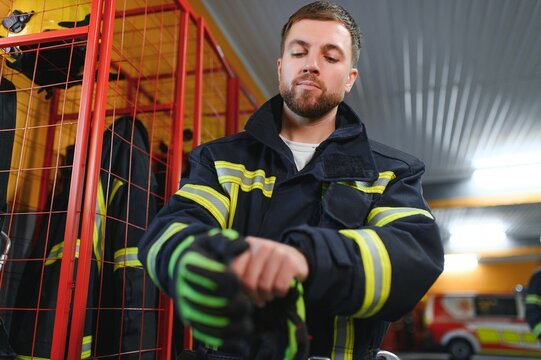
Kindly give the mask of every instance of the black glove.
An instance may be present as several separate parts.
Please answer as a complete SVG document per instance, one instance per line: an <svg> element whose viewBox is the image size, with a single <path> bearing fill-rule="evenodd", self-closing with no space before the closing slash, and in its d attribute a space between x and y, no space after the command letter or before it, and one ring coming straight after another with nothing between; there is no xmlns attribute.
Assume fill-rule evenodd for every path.
<svg viewBox="0 0 541 360"><path fill-rule="evenodd" d="M256 309L254 316L256 331L255 335L256 349L249 357L260 360L304 360L308 358L309 350L308 332L305 322L305 310L302 284L295 280L292 284L288 294L283 298L279 298L269 303L262 309Z"/></svg>
<svg viewBox="0 0 541 360"><path fill-rule="evenodd" d="M243 355L248 351L250 336L253 330L252 313L252 305L247 296L243 293L240 281L227 267L230 261L249 247L248 243L233 230L212 230L208 234L192 239L188 239L184 241L193 241L186 249L176 267L174 274L176 302L177 309L184 324L192 328L192 334L195 339L212 348L237 353Z"/></svg>

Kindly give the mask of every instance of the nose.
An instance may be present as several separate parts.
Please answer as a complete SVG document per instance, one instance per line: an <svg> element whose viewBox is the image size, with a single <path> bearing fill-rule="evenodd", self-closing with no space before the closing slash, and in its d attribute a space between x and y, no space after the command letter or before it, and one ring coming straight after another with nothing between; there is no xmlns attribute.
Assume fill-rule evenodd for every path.
<svg viewBox="0 0 541 360"><path fill-rule="evenodd" d="M319 74L320 70L317 60L313 57L308 56L306 59L306 61L302 70L303 73L308 73Z"/></svg>

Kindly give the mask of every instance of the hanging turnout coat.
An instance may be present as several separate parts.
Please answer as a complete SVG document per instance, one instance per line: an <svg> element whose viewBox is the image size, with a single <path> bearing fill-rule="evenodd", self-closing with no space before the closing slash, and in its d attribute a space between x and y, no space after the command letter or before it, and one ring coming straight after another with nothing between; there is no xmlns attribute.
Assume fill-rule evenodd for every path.
<svg viewBox="0 0 541 360"><path fill-rule="evenodd" d="M156 212L157 183L150 167L148 132L140 121L131 117L120 117L104 133L100 175L96 203L92 258L88 287L87 312L82 347L81 358L113 356L123 354L122 359L153 359L155 356L158 306L157 289L150 281L137 258L137 246L147 224ZM19 357L30 356L46 359L50 358L60 268L63 251L71 169L67 167L67 173L60 177L64 185L58 187L62 190L53 197L52 212L46 216L44 228L31 252L31 258L36 260L27 263L17 296L17 306L21 310L14 311L10 340ZM40 311L26 311L38 307L38 298ZM77 239L76 266L79 257ZM45 261L38 260L45 257Z"/></svg>
<svg viewBox="0 0 541 360"><path fill-rule="evenodd" d="M291 151L278 135L281 127L283 99L277 95L261 107L250 119L242 133L216 140L195 149L191 154L191 174L154 219L140 245L139 257L153 280L170 295L174 295L174 287L168 273L168 263L172 253L188 236L201 234L212 228L233 228L241 234L267 238L297 247L307 258L310 271L308 279L304 285L307 323L311 339L311 354L336 358L373 359L390 321L397 319L413 308L441 273L443 266L443 251L438 228L422 195L421 182L424 166L418 159L384 145L368 140L364 125L346 103L339 104L335 131L317 147L314 157L301 171L297 170Z"/></svg>

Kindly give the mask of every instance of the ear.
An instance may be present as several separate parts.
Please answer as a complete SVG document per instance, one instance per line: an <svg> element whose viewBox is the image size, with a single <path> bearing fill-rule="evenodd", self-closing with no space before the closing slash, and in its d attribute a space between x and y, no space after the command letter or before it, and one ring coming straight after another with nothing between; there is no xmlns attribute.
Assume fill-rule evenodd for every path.
<svg viewBox="0 0 541 360"><path fill-rule="evenodd" d="M279 58L277 60L277 67L278 79L280 82L281 76L281 72L282 60L283 59Z"/></svg>
<svg viewBox="0 0 541 360"><path fill-rule="evenodd" d="M358 74L358 70L355 68L351 68L349 73L348 76L347 81L345 85L345 88L346 92L349 92L353 86L354 83L357 78Z"/></svg>

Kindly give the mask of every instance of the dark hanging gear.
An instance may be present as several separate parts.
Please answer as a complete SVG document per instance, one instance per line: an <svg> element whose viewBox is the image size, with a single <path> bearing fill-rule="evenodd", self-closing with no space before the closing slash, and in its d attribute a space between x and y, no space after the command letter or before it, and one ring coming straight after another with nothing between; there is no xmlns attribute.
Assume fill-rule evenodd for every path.
<svg viewBox="0 0 541 360"><path fill-rule="evenodd" d="M81 358L110 356L123 352L122 359L154 359L154 351L139 353L139 349L149 350L156 348L157 316L158 299L156 288L137 259L137 245L146 225L156 213L156 182L154 174L150 172L149 143L147 131L140 121L131 117L121 117L104 132L101 162L101 170L96 203L96 214L86 319ZM38 317L34 311L22 310L37 308L38 290L41 281L40 309L55 309L61 258L71 175L71 166L67 166L65 175L58 177L63 183L57 185L58 192L53 196L52 213L47 215L48 231L43 231L32 253L32 259L46 258L45 265L40 261L30 261L26 266L22 283L34 285L19 288L17 303L20 310L14 311L10 335L11 343L18 355L49 358L52 340L52 327L54 323L54 311L40 311ZM66 165L72 165L71 152L66 151ZM33 337L36 320L37 324L36 338ZM79 259L76 251L76 265ZM33 346L35 351L30 355Z"/></svg>
<svg viewBox="0 0 541 360"><path fill-rule="evenodd" d="M16 122L16 97L15 86L3 76L0 80L0 167L0 230L3 230L3 225L5 214L7 210L6 201L7 203L7 194L9 175L11 164L12 155ZM3 254L4 248L0 248L0 250Z"/></svg>
<svg viewBox="0 0 541 360"><path fill-rule="evenodd" d="M12 316L10 332L10 343L19 357L50 358L54 322L61 262L63 254L67 207L69 199L71 175L74 146L70 146L66 149L65 160L56 181L55 192L49 196L50 201L47 208L53 210L44 216L43 222L44 226L33 248L30 249L30 261L26 261L26 265L16 294L15 309ZM93 328L92 320L85 323L81 360L90 357L91 351ZM94 289L98 278L96 274L95 258L93 253L89 288ZM93 292L89 291L87 303L89 309L95 308L95 297ZM75 270L78 262L78 243L77 246L75 264ZM87 310L87 318L92 319L92 310ZM36 309L31 312L27 309Z"/></svg>
<svg viewBox="0 0 541 360"><path fill-rule="evenodd" d="M16 88L10 81L3 77L0 80L0 270L1 272L8 256L11 243L7 233L3 230L5 215L7 212L7 194L13 147L16 122ZM9 343L9 338L4 323L4 319L0 318L0 358L5 359L12 359L16 355Z"/></svg>
<svg viewBox="0 0 541 360"><path fill-rule="evenodd" d="M157 182L154 174L150 167L150 145L147 131L142 122L128 115L117 119L104 133L101 162L100 184L98 192L102 191L103 204L107 212L104 241L102 293L99 306L102 310L97 324L98 332L96 356L103 356L119 353L132 353L121 358L126 359L153 359L155 354L151 351L137 353L138 349L152 349L156 347L157 311L152 310L158 307L158 291L137 259L138 245L147 225L156 213L157 203L155 195L157 191ZM101 212L97 206L97 213Z"/></svg>

